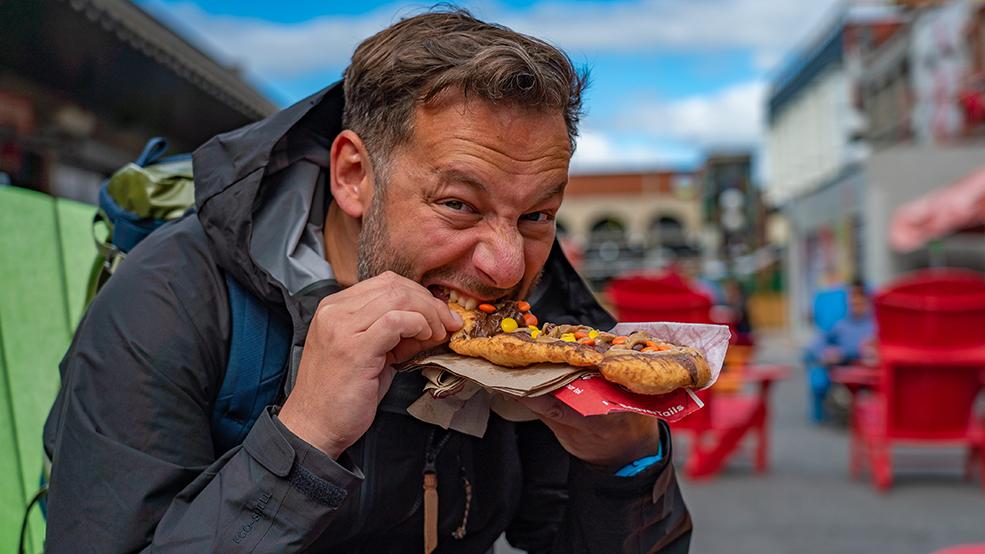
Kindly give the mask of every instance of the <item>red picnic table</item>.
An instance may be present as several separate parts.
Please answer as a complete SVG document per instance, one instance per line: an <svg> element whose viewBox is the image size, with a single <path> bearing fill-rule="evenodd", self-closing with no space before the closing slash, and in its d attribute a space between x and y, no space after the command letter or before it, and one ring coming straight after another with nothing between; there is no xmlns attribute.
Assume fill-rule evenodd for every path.
<svg viewBox="0 0 985 554"><path fill-rule="evenodd" d="M791 367L777 364L761 365L747 365L736 369L742 376L743 385L752 385L752 391L721 393L713 388L697 393L705 404L705 408L672 425L674 431L688 433L691 439L685 470L686 476L695 479L713 476L720 471L749 432L754 432L757 439L754 454L755 471L762 473L768 470L769 420L769 392L773 383L789 376Z"/></svg>

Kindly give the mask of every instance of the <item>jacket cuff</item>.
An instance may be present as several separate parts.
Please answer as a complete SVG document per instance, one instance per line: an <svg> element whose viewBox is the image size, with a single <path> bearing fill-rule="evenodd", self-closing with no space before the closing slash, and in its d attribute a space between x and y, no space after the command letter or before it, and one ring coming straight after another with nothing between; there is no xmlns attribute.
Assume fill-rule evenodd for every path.
<svg viewBox="0 0 985 554"><path fill-rule="evenodd" d="M293 489L321 505L332 510L337 509L351 492L358 488L365 476L345 453L336 461L295 435L276 418L276 407L267 407L260 415L244 443L244 449L259 463L273 474L289 480Z"/></svg>
<svg viewBox="0 0 985 554"><path fill-rule="evenodd" d="M657 484L658 478L672 461L671 443L669 427L664 421L660 421L660 451L662 455L661 459L637 473L626 477L616 475L612 468L602 468L588 464L572 456L569 478L572 484L583 490L592 491L594 494L613 499L624 499L637 498L644 494L653 494L655 499L658 495L658 491L654 490Z"/></svg>

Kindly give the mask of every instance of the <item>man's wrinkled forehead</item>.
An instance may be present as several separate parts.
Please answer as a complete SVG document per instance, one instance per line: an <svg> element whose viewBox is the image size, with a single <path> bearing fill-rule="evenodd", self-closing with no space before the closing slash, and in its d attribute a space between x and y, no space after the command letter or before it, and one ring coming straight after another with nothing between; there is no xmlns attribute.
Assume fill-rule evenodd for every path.
<svg viewBox="0 0 985 554"><path fill-rule="evenodd" d="M430 102L418 104L414 112L413 123L410 134L410 140L422 140L434 135L433 131L437 129L458 138L475 140L485 144L502 142L517 149L537 152L545 156L563 157L566 163L572 157L571 145L567 138L567 128L562 111L556 108L532 107L512 102L495 102L480 98L466 96L455 89L447 89ZM509 132L524 129L529 130L532 125L540 132Z"/></svg>

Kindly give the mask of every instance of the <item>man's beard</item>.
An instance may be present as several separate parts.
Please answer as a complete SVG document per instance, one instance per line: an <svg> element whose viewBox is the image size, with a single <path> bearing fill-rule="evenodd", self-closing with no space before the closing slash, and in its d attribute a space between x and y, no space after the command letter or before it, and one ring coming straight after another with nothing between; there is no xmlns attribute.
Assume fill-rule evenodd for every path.
<svg viewBox="0 0 985 554"><path fill-rule="evenodd" d="M388 271L392 271L409 279L415 280L417 276L413 275L412 266L409 259L401 256L397 249L392 247L389 237L383 192L379 186L374 194L369 213L363 218L358 240L357 265L357 277L360 282Z"/></svg>
<svg viewBox="0 0 985 554"><path fill-rule="evenodd" d="M511 288L505 289L490 286L471 276L463 275L452 267L441 267L428 271L422 275L415 275L411 256L403 254L391 244L385 211L384 193L377 188L368 214L363 218L358 240L357 267L357 279L362 281L383 273L389 271L420 283L433 282L441 282L453 284L465 292L484 298L517 299L522 297L522 282ZM534 283L539 280L539 274Z"/></svg>

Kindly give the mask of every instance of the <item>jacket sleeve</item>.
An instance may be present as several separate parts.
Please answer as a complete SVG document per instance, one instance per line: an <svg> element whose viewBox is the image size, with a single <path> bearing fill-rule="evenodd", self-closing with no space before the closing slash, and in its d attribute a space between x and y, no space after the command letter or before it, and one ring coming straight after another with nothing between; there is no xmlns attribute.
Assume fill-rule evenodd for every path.
<svg viewBox="0 0 985 554"><path fill-rule="evenodd" d="M296 437L278 421L272 408L264 412L242 445L220 456L213 450L210 425L212 403L224 371L228 311L224 287L213 275L182 290L183 279L164 270L143 270L141 266L154 267L153 259L131 264L139 247L107 284L89 310L60 366L64 383L45 427L45 444L53 463L48 503L47 552L86 552L163 551L203 552L284 551L302 547L315 539L332 520L337 509L362 480L362 474L344 456L338 463Z"/></svg>
<svg viewBox="0 0 985 554"><path fill-rule="evenodd" d="M678 485L672 461L670 434L668 426L661 421L661 438L665 455L661 461L633 477L619 477L573 458L568 476L568 484L571 495L564 522L556 538L554 552L572 553L607 552L681 554L688 553L692 528L691 520Z"/></svg>
<svg viewBox="0 0 985 554"><path fill-rule="evenodd" d="M677 482L671 459L672 455L669 428L661 423L664 458L660 462L632 477L619 477L584 463L566 453L545 425L535 423L520 424L527 427L518 430L524 475L524 487L520 511L507 531L507 538L512 545L532 553L546 552L563 553L686 553L689 547L692 524Z"/></svg>

